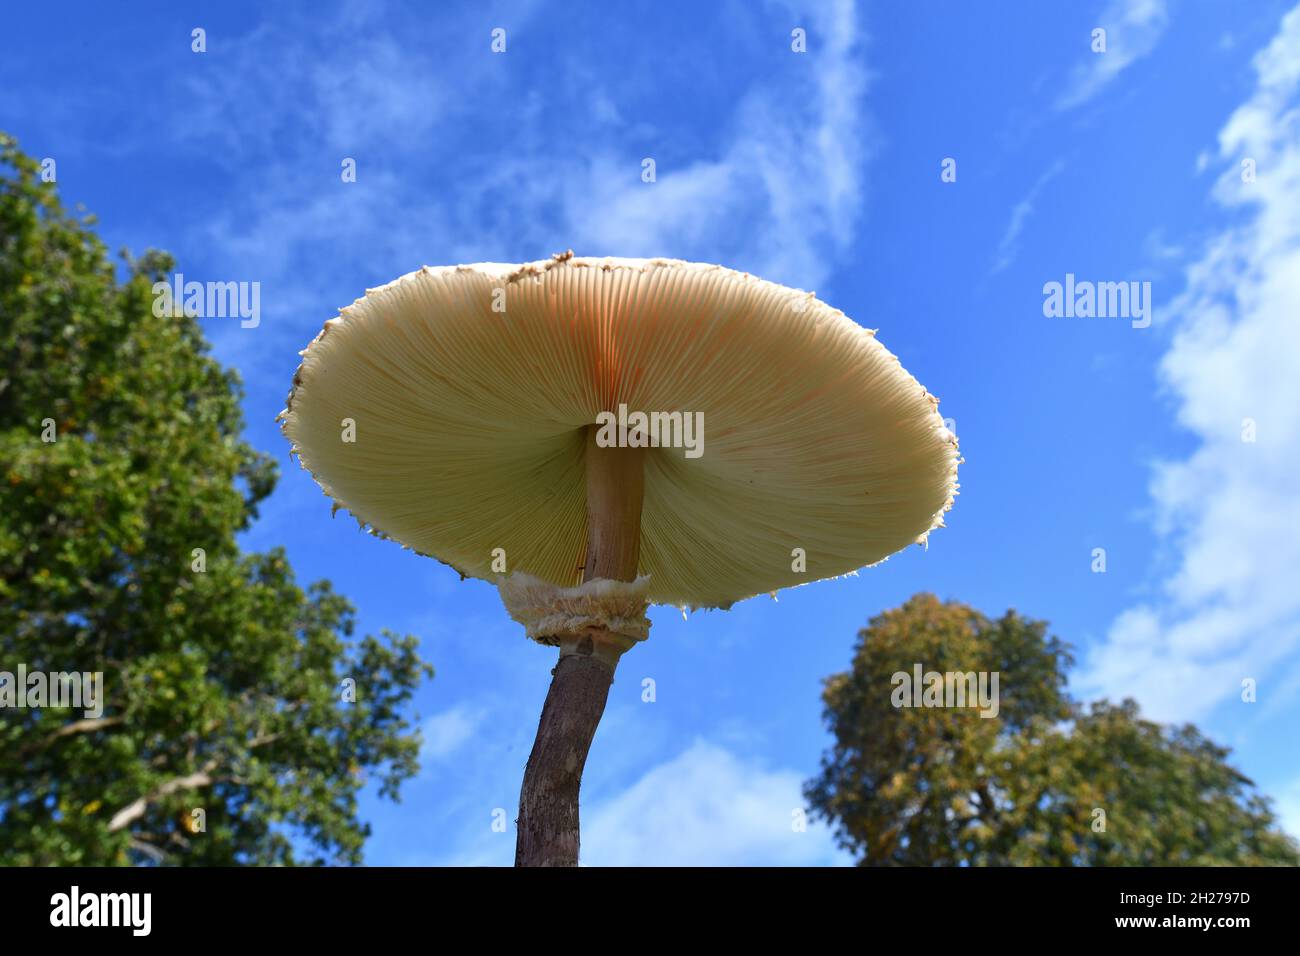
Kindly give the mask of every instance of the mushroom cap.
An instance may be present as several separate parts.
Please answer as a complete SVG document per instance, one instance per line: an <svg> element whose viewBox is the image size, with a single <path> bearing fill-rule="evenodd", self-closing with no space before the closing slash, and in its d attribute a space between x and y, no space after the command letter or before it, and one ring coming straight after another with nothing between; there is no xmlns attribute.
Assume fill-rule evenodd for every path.
<svg viewBox="0 0 1300 956"><path fill-rule="evenodd" d="M689 458L682 447L648 447L638 573L650 578L649 600L684 607L725 607L750 596L855 571L927 536L954 502L959 451L931 396L868 331L809 294L719 266L664 259L576 258L569 253L521 266L491 263L420 269L367 293L330 321L304 352L282 419L282 430L323 491L371 530L450 565L464 575L499 582L494 561L565 588L581 582L586 548L585 430L603 411L703 413L703 454ZM345 418L354 421L352 441L344 440Z"/></svg>

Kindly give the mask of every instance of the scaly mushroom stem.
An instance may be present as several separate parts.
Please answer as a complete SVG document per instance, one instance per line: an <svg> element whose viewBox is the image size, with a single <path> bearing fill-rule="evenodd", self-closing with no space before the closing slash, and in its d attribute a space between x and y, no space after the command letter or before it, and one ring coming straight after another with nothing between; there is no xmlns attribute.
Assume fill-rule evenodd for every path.
<svg viewBox="0 0 1300 956"><path fill-rule="evenodd" d="M563 642L521 787L515 866L577 866L579 850L579 797L581 777L594 734L604 711L618 658L634 641L594 627L584 637ZM584 582L600 578L630 582L636 578L639 554L640 524L644 490L644 448L598 447L595 426L588 426L586 444L586 476L588 532Z"/></svg>

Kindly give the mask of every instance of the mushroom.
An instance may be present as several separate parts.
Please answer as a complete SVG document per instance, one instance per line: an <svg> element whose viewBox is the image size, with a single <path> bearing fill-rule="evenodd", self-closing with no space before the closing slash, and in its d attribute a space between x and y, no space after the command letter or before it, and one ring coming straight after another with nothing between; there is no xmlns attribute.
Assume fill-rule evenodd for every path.
<svg viewBox="0 0 1300 956"><path fill-rule="evenodd" d="M582 771L620 656L649 635L648 604L722 609L751 596L854 572L928 536L953 504L959 460L956 439L937 412L937 402L865 328L808 294L719 266L664 259L577 258L570 252L523 265L489 263L421 269L374 290L341 311L305 350L281 419L283 432L324 492L372 532L498 586L505 608L533 640L560 650L524 777L518 819L516 865L577 865L579 845L578 795Z"/></svg>

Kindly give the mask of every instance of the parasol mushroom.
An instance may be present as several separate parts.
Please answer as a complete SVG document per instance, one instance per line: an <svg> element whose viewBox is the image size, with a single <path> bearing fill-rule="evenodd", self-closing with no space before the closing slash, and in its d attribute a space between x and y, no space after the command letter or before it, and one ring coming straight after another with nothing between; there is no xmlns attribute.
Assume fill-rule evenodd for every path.
<svg viewBox="0 0 1300 956"><path fill-rule="evenodd" d="M504 605L532 639L560 649L521 790L516 865L576 865L579 850L578 799L582 771L620 656L649 634L648 604L720 609L754 595L853 572L926 537L952 505L959 461L956 440L937 412L937 402L868 331L815 297L723 267L663 259L584 259L567 253L520 266L491 263L422 269L367 293L329 322L305 351L281 419L284 434L325 493L369 530L499 587Z"/></svg>

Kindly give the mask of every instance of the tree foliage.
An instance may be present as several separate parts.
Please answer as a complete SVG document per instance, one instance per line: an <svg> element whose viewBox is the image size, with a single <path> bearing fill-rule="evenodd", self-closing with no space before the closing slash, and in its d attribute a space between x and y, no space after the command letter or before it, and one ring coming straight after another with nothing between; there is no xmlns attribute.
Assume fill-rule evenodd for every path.
<svg viewBox="0 0 1300 956"><path fill-rule="evenodd" d="M804 788L816 814L834 823L840 843L868 865L1297 865L1300 848L1277 828L1267 800L1227 762L1229 751L1209 741L1192 726L1166 728L1141 718L1135 702L1079 704L1067 695L1065 671L1073 663L1068 647L1048 634L1046 622L1027 619L1011 611L994 621L968 606L922 594L872 619L860 635L850 670L827 679L822 699L834 746L823 756L821 773ZM913 674L918 662L926 672L1000 672L998 716L982 718L973 707L894 707L895 673Z"/></svg>
<svg viewBox="0 0 1300 956"><path fill-rule="evenodd" d="M0 134L0 671L103 672L103 715L89 718L77 707L0 708L0 862L15 864L205 864L359 862L367 828L357 817L357 793L372 772L390 797L416 769L418 741L404 714L413 690L430 669L418 659L414 636L353 639L353 608L324 581L300 589L282 551L244 554L235 543L276 483L275 464L243 441L238 376L213 360L195 319L154 315L151 286L174 268L168 255L151 251L127 262L121 279L87 218L73 218L12 139ZM346 678L356 681L355 703L343 699Z"/></svg>

